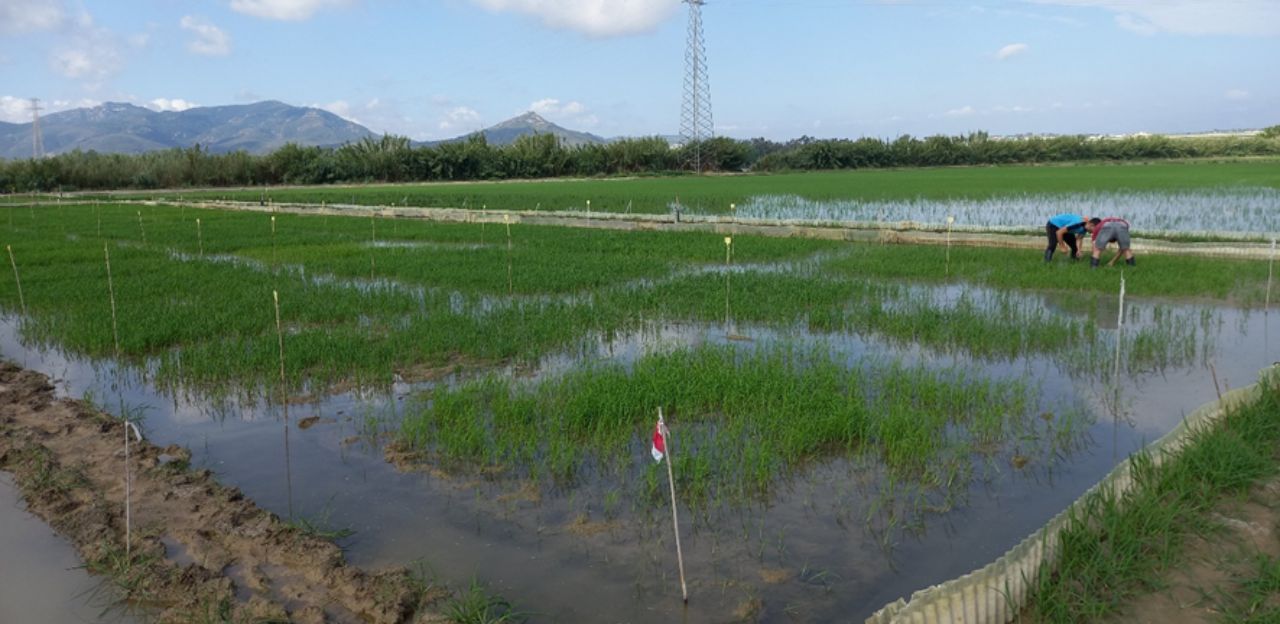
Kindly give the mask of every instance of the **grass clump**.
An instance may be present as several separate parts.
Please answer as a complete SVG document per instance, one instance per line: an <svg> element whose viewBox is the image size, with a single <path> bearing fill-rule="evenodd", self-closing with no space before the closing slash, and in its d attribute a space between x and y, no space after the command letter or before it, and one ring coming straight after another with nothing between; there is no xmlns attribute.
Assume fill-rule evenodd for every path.
<svg viewBox="0 0 1280 624"><path fill-rule="evenodd" d="M1232 575L1231 581L1234 591L1216 591L1215 601L1218 611L1223 614L1222 621L1231 624L1257 624L1280 622L1280 559L1260 553L1255 553L1242 571Z"/></svg>
<svg viewBox="0 0 1280 624"><path fill-rule="evenodd" d="M852 368L829 350L780 344L740 350L730 346L708 345L645 355L628 367L621 364L592 364L558 377L524 385L496 375L424 396L403 422L397 442L401 448L443 463L487 467L499 466L528 478L572 485L584 475L616 474L633 477L639 463L641 487L656 497L663 491L645 444L660 406L664 408L679 446L673 465L683 493L693 499L746 502L767 496L775 480L814 461L840 455L868 452L898 471L934 484L953 483L969 466L971 451L996 445L1014 431L1023 431L1035 410L1032 385L1020 380L991 381L959 367L939 370L896 363L865 362Z"/></svg>
<svg viewBox="0 0 1280 624"><path fill-rule="evenodd" d="M473 579L468 587L446 602L446 616L456 624L501 624L523 622L527 619L527 614L517 611L510 602L491 591L477 580Z"/></svg>

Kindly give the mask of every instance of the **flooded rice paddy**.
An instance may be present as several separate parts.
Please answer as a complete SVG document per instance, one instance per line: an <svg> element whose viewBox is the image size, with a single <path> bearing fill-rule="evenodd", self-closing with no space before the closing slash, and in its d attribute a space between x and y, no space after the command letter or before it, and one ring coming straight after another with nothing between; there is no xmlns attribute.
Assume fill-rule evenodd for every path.
<svg viewBox="0 0 1280 624"><path fill-rule="evenodd" d="M1271 335L1280 331L1277 315L1212 304L1137 299L1128 301L1123 330L1118 329L1116 302L1110 299L999 292L961 285L908 287L885 306L969 307L994 316L1013 310L1096 325L1095 335L1053 349L977 355L964 348L921 344L871 331L829 330L806 324L651 322L633 330L589 335L573 346L524 364L447 376L435 381L333 395L283 410L264 399L207 395L194 388L157 387L154 367L118 368L111 360L90 360L24 341L15 316L0 320L0 349L8 360L50 375L62 394L112 405L119 399L144 415L146 435L159 445L175 443L191 448L192 461L278 515L355 532L341 541L354 565L413 565L457 588L479 579L537 621L661 622L768 621L858 621L892 599L983 566L1039 527L1134 450L1159 436L1216 393L1210 363L1224 388L1246 385L1277 358ZM629 371L647 357L710 348L727 350L743 358L781 348L818 351L848 367L892 365L938 372L959 371L997 383L1018 383L1032 390L1009 436L986 448L965 447L943 483L890 465L874 449L826 451L777 475L763 497L682 502L682 542L691 595L687 608L680 600L668 506L644 493L652 465L645 431L638 431L621 463L587 456L574 479L531 481L519 467L424 462L405 472L386 460L385 450L406 418L432 408L433 396L481 382L490 374L530 389L591 366L610 364ZM49 580L71 602L83 601L82 579ZM687 450L678 416L672 422L675 455ZM1113 367L1116 344L1125 365Z"/></svg>
<svg viewBox="0 0 1280 624"><path fill-rule="evenodd" d="M1280 190L1260 187L1194 190L1171 192L1124 192L1008 195L979 199L934 200L925 198L884 201L848 200L813 200L794 195L766 195L753 197L736 208L737 216L747 218L898 223L909 222L941 228L946 226L950 216L958 228L1003 228L1032 229L1042 225L1048 215L1071 213L1099 216L1118 216L1130 220L1136 232L1165 235L1214 236L1271 240L1280 234Z"/></svg>

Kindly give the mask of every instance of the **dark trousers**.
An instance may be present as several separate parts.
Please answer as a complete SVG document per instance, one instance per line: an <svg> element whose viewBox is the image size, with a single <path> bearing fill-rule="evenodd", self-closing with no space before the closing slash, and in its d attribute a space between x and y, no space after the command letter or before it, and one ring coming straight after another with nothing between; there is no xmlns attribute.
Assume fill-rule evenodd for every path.
<svg viewBox="0 0 1280 624"><path fill-rule="evenodd" d="M1045 253L1045 261L1050 261L1058 245L1057 233L1060 228L1049 222L1046 226L1046 233L1048 241ZM1064 234L1063 241L1067 244L1071 251L1071 258L1075 259L1079 257L1079 253L1076 235L1069 231Z"/></svg>

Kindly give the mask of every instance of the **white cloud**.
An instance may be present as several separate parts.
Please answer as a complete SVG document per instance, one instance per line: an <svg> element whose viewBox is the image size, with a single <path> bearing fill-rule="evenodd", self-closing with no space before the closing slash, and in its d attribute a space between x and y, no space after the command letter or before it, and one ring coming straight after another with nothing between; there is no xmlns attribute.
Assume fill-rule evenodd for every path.
<svg viewBox="0 0 1280 624"><path fill-rule="evenodd" d="M972 116L978 112L971 106L967 105L966 106L959 108L949 110L942 114L946 117L959 117Z"/></svg>
<svg viewBox="0 0 1280 624"><path fill-rule="evenodd" d="M553 117L555 121L578 128L593 128L600 124L598 117L590 112L585 105L577 101L562 102L561 100L553 98L547 98L532 102L529 106L529 110L545 117Z"/></svg>
<svg viewBox="0 0 1280 624"><path fill-rule="evenodd" d="M89 52L83 49L65 49L55 53L51 60L54 69L65 76L71 78L81 78L105 72L106 68L96 63Z"/></svg>
<svg viewBox="0 0 1280 624"><path fill-rule="evenodd" d="M422 136L423 128L412 117L403 113L403 103L395 98L375 97L362 102L354 102L344 99L340 99L324 104L309 104L314 108L318 108L339 116L346 120L363 126L376 133L386 133L404 136Z"/></svg>
<svg viewBox="0 0 1280 624"><path fill-rule="evenodd" d="M61 26L67 17L61 1L54 0L0 0L0 32L20 33L52 29Z"/></svg>
<svg viewBox="0 0 1280 624"><path fill-rule="evenodd" d="M6 95L0 97L0 121L15 123L23 123L31 120L31 116L29 105L30 103L28 99Z"/></svg>
<svg viewBox="0 0 1280 624"><path fill-rule="evenodd" d="M650 31L671 16L681 4L680 0L471 0L491 12L514 12L537 17L548 27L574 30L593 37L610 37L634 34Z"/></svg>
<svg viewBox="0 0 1280 624"><path fill-rule="evenodd" d="M207 56L227 56L231 50L231 41L228 34L205 18L188 15L182 17L179 23L182 29L192 32L196 38L188 42L187 49L196 54Z"/></svg>
<svg viewBox="0 0 1280 624"><path fill-rule="evenodd" d="M30 98L5 95L0 97L0 121L15 123L27 123L31 121ZM83 99L79 100L58 100L41 102L41 114L44 115L72 108L79 108L97 106L102 102L90 99Z"/></svg>
<svg viewBox="0 0 1280 624"><path fill-rule="evenodd" d="M999 60L1005 60L1012 57L1026 53L1029 49L1028 45L1024 43L1014 43L1003 46L996 52L995 57Z"/></svg>
<svg viewBox="0 0 1280 624"><path fill-rule="evenodd" d="M50 112L55 112L75 108L90 108L102 104L102 101L87 98L83 98L78 100L55 100L50 103L46 114Z"/></svg>
<svg viewBox="0 0 1280 624"><path fill-rule="evenodd" d="M103 81L121 69L124 61L120 43L117 37L104 28L97 27L88 13L81 13L73 21L61 44L52 51L50 58L50 64L54 71L66 77L85 81L86 88L97 89Z"/></svg>
<svg viewBox="0 0 1280 624"><path fill-rule="evenodd" d="M1231 89L1225 92L1224 97L1229 100L1240 101L1249 99L1250 95L1248 91L1240 89Z"/></svg>
<svg viewBox="0 0 1280 624"><path fill-rule="evenodd" d="M259 18L292 21L298 21L308 19L318 11L326 8L342 6L350 4L353 0L231 0L230 6L232 10Z"/></svg>
<svg viewBox="0 0 1280 624"><path fill-rule="evenodd" d="M179 112L200 106L193 102L178 98L171 99L163 98L156 98L149 102L150 107L158 111L172 111Z"/></svg>
<svg viewBox="0 0 1280 624"><path fill-rule="evenodd" d="M1120 27L1145 35L1160 33L1195 35L1227 35L1280 36L1280 3L1275 0L1150 0L1146 1L1124 0L1024 0L1035 4L1099 8L1115 13L1116 22Z"/></svg>
<svg viewBox="0 0 1280 624"><path fill-rule="evenodd" d="M443 131L469 130L476 129L480 121L481 117L478 112L470 108L463 106L459 106L448 111L438 125L439 129Z"/></svg>
<svg viewBox="0 0 1280 624"><path fill-rule="evenodd" d="M312 108L318 108L327 111L354 123L361 123L354 115L351 104L344 100L338 100L325 104L312 104Z"/></svg>
<svg viewBox="0 0 1280 624"><path fill-rule="evenodd" d="M583 114L586 110L584 106L579 102L575 101L564 103L557 99L551 98L541 99L530 104L529 109L540 115L552 115L575 116Z"/></svg>

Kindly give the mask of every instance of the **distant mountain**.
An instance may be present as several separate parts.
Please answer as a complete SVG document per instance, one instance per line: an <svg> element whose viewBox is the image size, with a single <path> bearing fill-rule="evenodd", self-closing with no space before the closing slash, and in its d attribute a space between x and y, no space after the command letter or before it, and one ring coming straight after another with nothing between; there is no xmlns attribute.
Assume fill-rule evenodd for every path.
<svg viewBox="0 0 1280 624"><path fill-rule="evenodd" d="M563 145L571 147L587 144L598 144L609 143L608 139L589 133L570 130L557 125L533 112L527 112L520 115L479 131L490 145L507 145L513 143L518 137L539 134L551 134L560 138ZM476 132L459 137L430 143L426 145L463 141Z"/></svg>
<svg viewBox="0 0 1280 624"><path fill-rule="evenodd" d="M198 144L214 152L245 151L258 154L269 152L289 142L305 145L337 145L377 135L364 127L321 109L291 106L277 101L263 101L255 104L201 107L178 112L172 111L160 112L126 103L105 103L98 106L54 113L40 118L45 153L56 154L78 149L112 153L136 153ZM29 158L32 152L30 123L16 124L0 123L0 158Z"/></svg>

